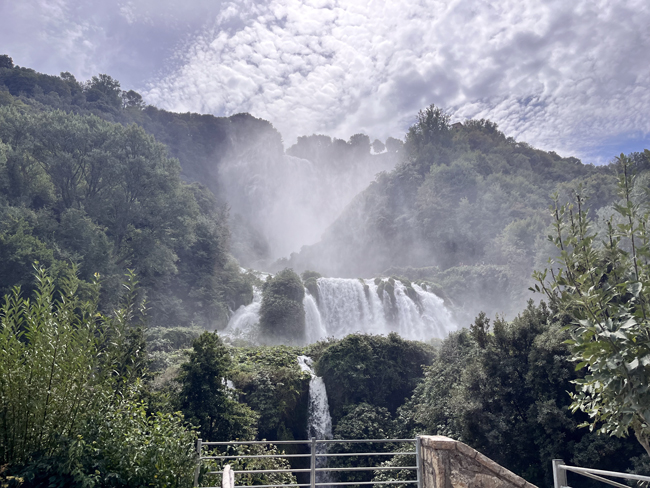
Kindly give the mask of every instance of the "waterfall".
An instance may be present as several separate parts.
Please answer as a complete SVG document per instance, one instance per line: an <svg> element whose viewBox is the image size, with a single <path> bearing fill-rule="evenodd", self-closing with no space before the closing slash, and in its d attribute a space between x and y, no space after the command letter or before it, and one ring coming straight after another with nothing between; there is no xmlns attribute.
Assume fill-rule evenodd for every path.
<svg viewBox="0 0 650 488"><path fill-rule="evenodd" d="M305 314L305 336L307 343L313 343L328 337L341 338L351 333L387 334L394 331L404 338L414 340L427 340L433 338L443 338L456 327L450 311L446 308L442 299L418 285L387 278L375 279L367 279L319 278L313 296L306 288L303 303ZM259 313L261 305L262 294L260 289L254 288L254 301L249 305L240 307L232 316L227 327L222 334L233 339L240 338L258 344L259 334Z"/></svg>
<svg viewBox="0 0 650 488"><path fill-rule="evenodd" d="M330 278L319 278L318 283L318 292L321 327L327 336L341 337L354 332L385 334L394 331L404 338L416 340L425 340L433 337L444 338L448 332L455 329L451 314L446 308L442 299L415 284L411 285L410 293L405 284L398 280L369 280ZM392 293L386 290L392 286ZM380 291L380 284L385 286Z"/></svg>
<svg viewBox="0 0 650 488"><path fill-rule="evenodd" d="M313 364L312 359L307 356L298 356L297 360L300 367L303 372L308 372L311 376L309 388L308 427L307 435L310 440L313 437L317 439L332 439L332 425L326 389L322 378L315 375L312 366ZM316 474L316 483L322 483L330 482L331 478L328 473L320 473ZM325 467L327 463L327 457L316 457L316 467L321 468ZM316 444L316 454L327 454L327 444Z"/></svg>
<svg viewBox="0 0 650 488"><path fill-rule="evenodd" d="M310 293L306 289L303 304L305 311L306 335L307 343L313 343L318 341L327 337L327 331L323 326L321 315L316 302Z"/></svg>
<svg viewBox="0 0 650 488"><path fill-rule="evenodd" d="M232 339L243 339L247 341L255 343L259 336L259 319L262 297L262 292L260 288L253 286L253 301L248 305L239 307L231 317L225 330L219 334Z"/></svg>

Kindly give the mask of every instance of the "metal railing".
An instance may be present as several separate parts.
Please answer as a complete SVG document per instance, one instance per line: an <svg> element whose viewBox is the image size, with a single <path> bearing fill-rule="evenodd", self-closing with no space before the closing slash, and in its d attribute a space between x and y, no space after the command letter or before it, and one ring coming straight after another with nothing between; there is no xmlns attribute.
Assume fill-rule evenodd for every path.
<svg viewBox="0 0 650 488"><path fill-rule="evenodd" d="M569 487L567 480L567 471L574 472L583 476L603 482L619 488L630 488L630 486L604 477L605 476L640 481L650 482L650 477L646 476L602 470L580 467L566 465L562 459L554 459L552 462L553 470L554 488L565 488Z"/></svg>
<svg viewBox="0 0 650 488"><path fill-rule="evenodd" d="M422 470L420 447L420 437L413 439L386 439L320 440L313 438L309 440L287 441L243 441L221 442L205 442L198 438L197 447L198 461L194 478L194 487L199 487L199 480L202 464L204 460L233 461L245 459L281 459L310 458L310 468L253 469L233 470L235 476L245 474L282 474L309 473L309 483L274 484L258 485L235 485L234 488L291 488L357 485L379 485L410 484L421 488ZM318 467L318 459L361 456L366 457L378 456L380 457L397 456L408 455L415 456L416 462L414 466L365 466L343 467ZM322 473L352 472L365 471L387 471L390 470L400 471L405 470L415 471L416 479L410 480L368 481L352 481L348 482L318 481L316 476ZM255 445L276 446L280 445L309 446L309 453L290 453L239 455L218 454L214 455L203 455L203 449L236 446L252 446ZM415 444L415 451L335 452L337 453L319 452L319 448L336 444L362 444L386 443L394 443L398 444L411 443ZM205 475L223 475L223 470L206 472ZM203 487L207 488L222 488L220 487Z"/></svg>

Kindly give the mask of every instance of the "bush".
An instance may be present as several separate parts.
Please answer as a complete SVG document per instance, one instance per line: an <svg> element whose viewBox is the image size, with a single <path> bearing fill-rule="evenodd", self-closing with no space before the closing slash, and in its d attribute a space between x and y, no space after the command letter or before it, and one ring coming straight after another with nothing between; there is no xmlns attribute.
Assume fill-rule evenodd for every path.
<svg viewBox="0 0 650 488"><path fill-rule="evenodd" d="M270 343L301 344L305 343L305 315L303 303L304 295L304 287L300 278L293 270L287 268L267 280L263 288L263 296L260 311L260 327L265 340Z"/></svg>
<svg viewBox="0 0 650 488"><path fill-rule="evenodd" d="M330 408L334 424L344 415L344 406L365 403L386 408L392 413L410 396L424 373L422 367L431 363L433 356L433 348L420 342L404 340L395 333L391 333L387 337L358 334L352 334L341 340L332 344L323 351L316 365L317 374L323 377L327 390Z"/></svg>

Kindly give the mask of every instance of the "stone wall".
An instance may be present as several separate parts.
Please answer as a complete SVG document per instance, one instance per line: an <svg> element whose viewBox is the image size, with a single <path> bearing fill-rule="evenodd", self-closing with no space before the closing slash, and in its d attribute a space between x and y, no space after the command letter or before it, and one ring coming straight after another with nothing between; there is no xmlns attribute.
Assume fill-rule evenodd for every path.
<svg viewBox="0 0 650 488"><path fill-rule="evenodd" d="M422 488L536 488L535 486L501 466L477 451L463 443L443 436L421 436Z"/></svg>

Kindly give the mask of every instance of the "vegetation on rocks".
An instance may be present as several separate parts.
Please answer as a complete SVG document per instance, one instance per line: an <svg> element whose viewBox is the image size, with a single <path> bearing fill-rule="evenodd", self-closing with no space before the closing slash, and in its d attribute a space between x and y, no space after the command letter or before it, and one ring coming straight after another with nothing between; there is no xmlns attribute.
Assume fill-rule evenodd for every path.
<svg viewBox="0 0 650 488"><path fill-rule="evenodd" d="M304 343L305 331L305 315L303 301L305 290L300 278L292 269L286 269L271 277L264 283L262 303L260 311L260 328L265 341L272 343L299 344Z"/></svg>

